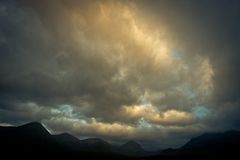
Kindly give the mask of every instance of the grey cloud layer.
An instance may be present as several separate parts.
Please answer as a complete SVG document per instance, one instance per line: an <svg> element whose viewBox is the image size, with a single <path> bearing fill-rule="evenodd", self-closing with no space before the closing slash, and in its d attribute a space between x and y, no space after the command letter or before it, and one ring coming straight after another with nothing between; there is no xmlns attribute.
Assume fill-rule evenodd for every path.
<svg viewBox="0 0 240 160"><path fill-rule="evenodd" d="M233 1L224 7L227 2L221 1L215 9L213 2L174 1L170 2L162 1L124 1L120 2L102 1L83 1L73 2L48 0L34 3L30 1L10 2L6 1L0 2L0 49L1 53L0 64L0 122L16 124L34 120L41 121L53 132L68 131L78 136L100 136L113 141L121 141L123 135L128 139L137 139L147 144L154 139L160 139L164 140L173 139L171 143L161 144L165 146L180 144L190 136L206 131L227 129L238 126L240 120L237 118L239 99L238 69L239 35L237 28L239 14L237 2ZM216 121L222 123L217 127L212 127ZM173 10L166 10L167 6Z"/></svg>

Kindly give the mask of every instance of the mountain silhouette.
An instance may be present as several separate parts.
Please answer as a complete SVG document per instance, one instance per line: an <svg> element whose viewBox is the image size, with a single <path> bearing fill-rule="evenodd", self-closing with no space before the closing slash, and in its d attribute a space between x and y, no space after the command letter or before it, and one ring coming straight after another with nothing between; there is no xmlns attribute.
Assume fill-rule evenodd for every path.
<svg viewBox="0 0 240 160"><path fill-rule="evenodd" d="M28 135L39 136L49 136L50 134L43 126L41 123L37 122L31 122L29 123L18 127L18 130L22 132L22 134Z"/></svg>
<svg viewBox="0 0 240 160"><path fill-rule="evenodd" d="M37 122L32 122L18 127L12 126L4 127L0 127L0 147L1 155L10 158L15 158L16 154L20 158L28 159L43 158L49 158L82 159L122 159L120 160L129 159L160 159L165 160L172 159L177 160L182 159L186 160L195 159L220 159L222 158L231 159L239 156L240 132L233 130L221 133L207 133L194 138L193 138L181 147L176 149L167 149L155 155L148 154L141 146L141 145L134 141L129 141L123 145L117 146L111 144L99 138L90 138L81 140L67 133L64 133L56 135L52 135L45 129L43 125Z"/></svg>
<svg viewBox="0 0 240 160"><path fill-rule="evenodd" d="M33 122L28 124L17 127L0 127L0 141L1 145L0 149L2 155L6 154L8 156L16 156L13 154L8 154L13 152L14 153L23 158L29 158L31 157L29 153L34 154L38 154L39 158L40 156L53 154L51 155L57 155L63 151L68 150L68 149L63 146L59 145L58 144L53 138L51 135L40 123L36 122Z"/></svg>
<svg viewBox="0 0 240 160"><path fill-rule="evenodd" d="M129 141L118 148L118 151L123 154L128 155L135 156L144 155L146 151L143 149L141 145L136 142L132 140L130 141Z"/></svg>
<svg viewBox="0 0 240 160"><path fill-rule="evenodd" d="M213 148L215 149L219 149L225 146L233 147L236 145L240 145L240 132L232 130L233 131L229 131L222 133L207 133L197 137L193 138L182 147L181 149L190 149L194 150L201 149L209 149Z"/></svg>
<svg viewBox="0 0 240 160"><path fill-rule="evenodd" d="M113 148L111 144L101 139L97 138L89 138L87 139L81 140L81 143L85 150L97 152L106 152L113 151Z"/></svg>
<svg viewBox="0 0 240 160"><path fill-rule="evenodd" d="M109 143L101 139L97 138L90 138L81 140L67 133L64 133L56 135L51 135L40 123L36 122L32 122L18 127L12 126L5 127L0 127L0 144L1 155L10 158L14 158L17 153L18 158L31 159L33 158L32 155L37 155L38 158L43 158L56 157L69 159L70 158L93 159L97 159L101 158L108 159L126 159L130 158L127 155L123 155L118 152L116 152L116 148ZM10 154L14 152L15 154Z"/></svg>
<svg viewBox="0 0 240 160"><path fill-rule="evenodd" d="M219 155L223 155L227 154L229 155L238 154L238 152L240 145L240 132L232 130L233 131L229 131L221 133L207 133L197 137L193 138L183 146L179 149L179 151L193 154L210 155L214 156Z"/></svg>
<svg viewBox="0 0 240 160"><path fill-rule="evenodd" d="M75 151L79 151L80 149L81 147L82 149L82 145L78 138L75 137L67 133L61 133L63 134L53 135L52 136L54 140L55 140L58 145L64 146L69 149Z"/></svg>
<svg viewBox="0 0 240 160"><path fill-rule="evenodd" d="M235 130L225 132L221 133L206 133L197 137L193 138L181 147L177 149L168 149L164 150L161 154L157 155L158 156L149 157L149 159L160 159L158 158L165 159L216 159L227 158L227 159L235 157L239 157L240 139L240 132Z"/></svg>

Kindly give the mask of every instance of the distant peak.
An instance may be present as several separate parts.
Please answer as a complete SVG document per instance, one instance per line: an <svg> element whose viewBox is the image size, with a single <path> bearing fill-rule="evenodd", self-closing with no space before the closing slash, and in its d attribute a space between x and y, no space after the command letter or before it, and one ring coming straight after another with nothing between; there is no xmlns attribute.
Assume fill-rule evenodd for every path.
<svg viewBox="0 0 240 160"><path fill-rule="evenodd" d="M219 143L225 144L227 143L234 142L233 139L238 140L240 140L240 132L236 130L228 130L230 131L220 132L205 133L199 136L193 138L184 145L183 146L182 148L186 149L193 148L201 148L208 147L214 144ZM217 145L216 147L218 147Z"/></svg>
<svg viewBox="0 0 240 160"><path fill-rule="evenodd" d="M49 132L47 130L41 123L37 122L32 122L25 124L21 126L18 127L25 130L31 130L33 132L37 132L42 133L49 134Z"/></svg>
<svg viewBox="0 0 240 160"><path fill-rule="evenodd" d="M32 126L37 127L43 127L44 128L40 122L34 122L36 121L28 123L27 123L19 127L34 127Z"/></svg>
<svg viewBox="0 0 240 160"><path fill-rule="evenodd" d="M76 137L68 133L63 133L55 135L52 136L59 140L63 142L72 143L80 143L80 140Z"/></svg>
<svg viewBox="0 0 240 160"><path fill-rule="evenodd" d="M74 137L72 135L66 132L59 134L59 136L70 137Z"/></svg>
<svg viewBox="0 0 240 160"><path fill-rule="evenodd" d="M88 139L84 139L83 141L87 141L96 142L105 142L105 141L99 138L86 138Z"/></svg>
<svg viewBox="0 0 240 160"><path fill-rule="evenodd" d="M141 149L141 145L135 141L133 140L131 140L122 145L125 146L129 146L136 147L140 147Z"/></svg>
<svg viewBox="0 0 240 160"><path fill-rule="evenodd" d="M109 145L109 143L99 138L86 138L88 139L84 139L80 141L90 144L100 143L104 144Z"/></svg>
<svg viewBox="0 0 240 160"><path fill-rule="evenodd" d="M135 141L131 140L122 145L123 148L137 148L142 149L142 146L138 143Z"/></svg>
<svg viewBox="0 0 240 160"><path fill-rule="evenodd" d="M78 138L68 133L65 132L57 135L54 136L65 138L67 138L70 139L68 138L79 140Z"/></svg>
<svg viewBox="0 0 240 160"><path fill-rule="evenodd" d="M122 153L128 155L139 155L144 153L145 152L141 145L135 141L131 140L127 142L121 146L119 147L121 148L119 148Z"/></svg>

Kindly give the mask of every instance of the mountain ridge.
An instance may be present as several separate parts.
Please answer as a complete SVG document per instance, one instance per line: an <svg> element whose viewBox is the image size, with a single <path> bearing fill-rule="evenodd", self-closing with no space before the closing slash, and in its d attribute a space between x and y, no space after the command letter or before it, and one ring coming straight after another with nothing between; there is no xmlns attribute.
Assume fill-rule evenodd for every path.
<svg viewBox="0 0 240 160"><path fill-rule="evenodd" d="M125 160L128 156L133 157L120 151L119 150L120 146L114 146L106 141L102 139L98 138L89 138L81 140L74 136L68 133L63 133L55 135L51 135L47 130L41 123L37 122L32 122L19 126L0 126L0 138L1 146L6 146L0 148L6 153L12 150L16 151L19 155L23 155L27 152L38 153L40 152L48 154L58 155L61 157L69 155L73 157L82 157L93 158L96 156L110 157L114 157L118 159L124 157Z"/></svg>
<svg viewBox="0 0 240 160"><path fill-rule="evenodd" d="M191 139L181 147L176 149L172 149L170 148L162 151L161 153L149 154L144 150L140 144L132 140L125 143L119 146L115 146L105 140L98 138L90 138L81 140L68 133L63 133L56 135L51 135L40 122L32 122L27 124L19 126L0 126L0 140L1 146L0 148L3 154L7 154L7 156L13 156L7 153L13 152L18 153L19 157L28 158L32 157L28 153L32 153L44 158L51 156L55 156L70 158L78 158L95 159L100 157L106 159L164 159L197 159L201 157L205 159L211 159L214 157L222 157L226 156L231 157L238 156L240 141L240 132L236 130L232 130L219 133L206 133Z"/></svg>

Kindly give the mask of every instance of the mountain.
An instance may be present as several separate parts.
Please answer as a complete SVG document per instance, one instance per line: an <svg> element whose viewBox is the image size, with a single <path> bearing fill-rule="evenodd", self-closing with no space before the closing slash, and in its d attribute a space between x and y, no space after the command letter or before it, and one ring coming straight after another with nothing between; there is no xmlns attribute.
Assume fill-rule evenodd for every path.
<svg viewBox="0 0 240 160"><path fill-rule="evenodd" d="M37 122L31 122L29 123L18 127L18 131L20 131L23 133L21 134L36 136L50 136L50 133L45 129L41 123Z"/></svg>
<svg viewBox="0 0 240 160"><path fill-rule="evenodd" d="M18 158L31 159L36 159L33 157L42 158L47 158L51 157L55 158L59 157L60 158L73 159L77 158L84 159L97 159L101 158L108 159L128 159L129 157L116 152L115 147L109 143L101 139L97 138L90 138L81 140L67 133L56 135L51 135L40 123L36 122L32 122L18 127L13 126L5 127L0 127L0 147L1 155L10 158L15 158L16 154Z"/></svg>
<svg viewBox="0 0 240 160"><path fill-rule="evenodd" d="M159 155L150 157L147 159L187 159L185 160L192 159L219 159L223 158L230 159L237 157L239 157L240 139L240 132L235 130L219 133L206 133L197 137L193 138L181 147L177 149L167 149L163 151Z"/></svg>
<svg viewBox="0 0 240 160"><path fill-rule="evenodd" d="M103 152L107 152L111 151L112 145L107 142L101 139L97 138L90 138L82 140L80 140L77 138L67 133L61 133L63 134L56 135L52 135L52 136L58 144L65 146L72 149L72 150L79 151L86 151Z"/></svg>
<svg viewBox="0 0 240 160"><path fill-rule="evenodd" d="M24 158L26 157L30 157L29 153L34 154L44 153L45 155L50 154L58 154L62 152L62 151L67 149L62 146L57 144L55 140L53 139L51 135L40 123L36 122L33 122L28 124L17 127L0 127L0 141L1 147L0 145L1 154L3 155L5 154L9 156L13 156L18 155L19 157L24 156ZM16 153L14 154L8 154L11 152ZM39 157L44 155L40 154Z"/></svg>
<svg viewBox="0 0 240 160"><path fill-rule="evenodd" d="M82 146L84 146L84 150L98 152L113 152L113 146L109 143L101 139L97 138L90 138L82 140L81 141Z"/></svg>
<svg viewBox="0 0 240 160"><path fill-rule="evenodd" d="M221 133L207 133L197 137L193 138L178 150L185 152L190 152L195 154L199 153L204 154L226 154L224 153L232 154L236 154L239 149L240 145L240 132L238 131L233 130L229 131Z"/></svg>
<svg viewBox="0 0 240 160"><path fill-rule="evenodd" d="M119 153L126 155L134 156L145 155L146 151L143 149L141 145L134 141L128 141L128 142L119 147L118 150Z"/></svg>
<svg viewBox="0 0 240 160"><path fill-rule="evenodd" d="M230 131L229 131L221 133L206 133L200 136L193 138L183 146L182 145L182 149L190 149L209 148L214 146L216 149L216 147L220 147L224 144L225 145L235 145L240 142L240 132L238 131L232 130Z"/></svg>
<svg viewBox="0 0 240 160"><path fill-rule="evenodd" d="M69 149L72 150L77 151L81 150L79 149L83 147L82 146L81 141L77 138L67 133L61 133L63 134L53 135L52 134L53 139L57 142L56 143L62 146L64 146Z"/></svg>
<svg viewBox="0 0 240 160"><path fill-rule="evenodd" d="M129 159L146 159L151 160L155 159L168 160L178 160L185 159L183 160L202 159L220 159L224 157L226 159L232 159L239 156L240 140L240 131L233 130L221 133L206 133L197 137L193 138L181 147L176 149L168 149L161 152L154 156L146 152L141 146L141 145L134 141L130 141L120 146L115 146L99 138L90 138L81 140L67 133L56 135L51 135L39 122L33 122L17 127L12 126L6 127L0 127L0 149L2 157L6 156L10 159L15 157L27 159L46 158L85 159L118 159L122 160Z"/></svg>
<svg viewBox="0 0 240 160"><path fill-rule="evenodd" d="M13 135L30 136L30 135L35 136L49 136L50 134L42 125L41 123L36 122L32 122L18 127L12 126L7 126L1 127L0 125L0 135L1 135L4 136L2 135L9 133L7 134ZM6 134L5 136L7 136Z"/></svg>

